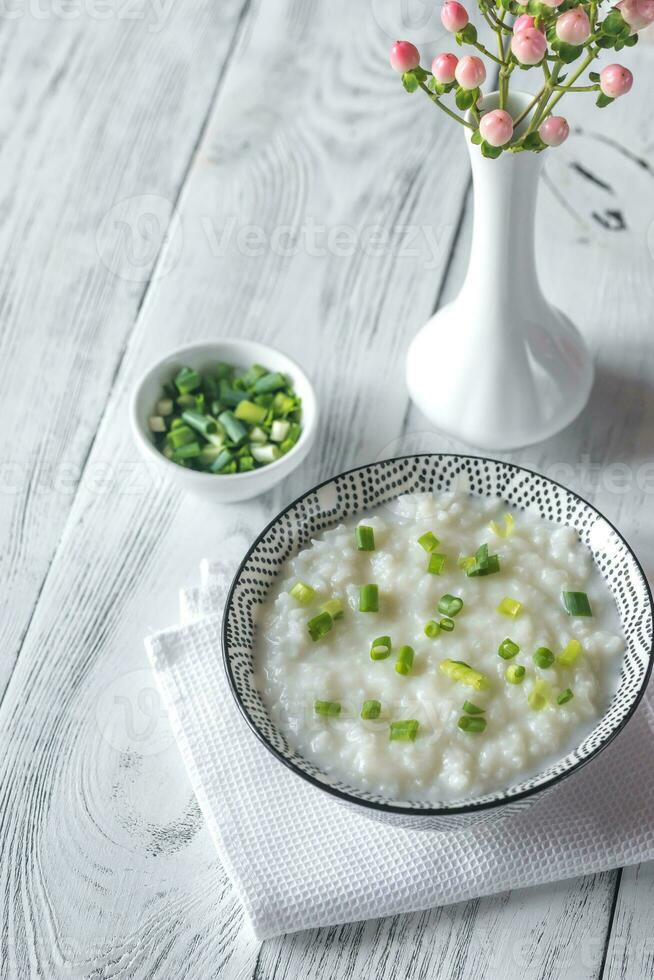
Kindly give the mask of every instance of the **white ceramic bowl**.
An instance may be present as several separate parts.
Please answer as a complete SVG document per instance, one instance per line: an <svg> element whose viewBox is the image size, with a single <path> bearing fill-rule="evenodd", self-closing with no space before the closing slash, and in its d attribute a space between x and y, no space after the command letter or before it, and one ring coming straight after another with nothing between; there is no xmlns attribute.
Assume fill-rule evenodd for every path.
<svg viewBox="0 0 654 980"><path fill-rule="evenodd" d="M226 340L199 342L173 351L157 362L141 377L133 392L130 409L131 425L136 443L148 464L157 467L161 474L188 491L210 496L219 502L233 502L252 498L270 489L287 476L305 459L314 441L317 427L318 411L314 390L305 373L291 358L273 348L252 341ZM204 370L218 361L223 361L246 369L254 363L262 364L272 371L279 371L289 377L296 392L302 401L302 432L295 446L278 460L251 472L221 475L201 472L185 468L167 459L156 447L148 426L148 421L161 394L163 384L170 381L181 366L188 366L197 370Z"/></svg>

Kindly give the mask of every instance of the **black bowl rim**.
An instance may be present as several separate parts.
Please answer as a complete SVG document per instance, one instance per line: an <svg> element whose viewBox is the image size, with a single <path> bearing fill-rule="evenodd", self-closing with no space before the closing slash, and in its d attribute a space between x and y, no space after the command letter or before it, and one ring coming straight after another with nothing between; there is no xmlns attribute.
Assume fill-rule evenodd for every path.
<svg viewBox="0 0 654 980"><path fill-rule="evenodd" d="M612 529L625 546L636 564L645 586L651 615L654 621L654 606L651 589L643 567L630 545L614 524L586 499L559 482L521 465L492 458L464 453L415 453L369 462L340 472L318 483L302 493L281 510L260 532L238 566L231 583L224 606L221 630L221 642L223 661L232 695L248 726L271 754L295 774L314 786L343 802L370 810L407 817L443 817L479 813L516 802L544 792L595 759L617 736L626 726L633 716L649 683L653 665L654 638L650 647L648 663L641 686L625 717L588 756L536 787L485 802L470 802L457 807L414 808L362 799L351 795L301 770L272 745L258 728L242 701L236 684L228 654L228 644L226 632L227 615L237 583L245 565L260 542L272 527L297 504L333 481L373 466L409 460L439 458L469 459L484 463L499 464L541 479L571 495L589 508Z"/></svg>

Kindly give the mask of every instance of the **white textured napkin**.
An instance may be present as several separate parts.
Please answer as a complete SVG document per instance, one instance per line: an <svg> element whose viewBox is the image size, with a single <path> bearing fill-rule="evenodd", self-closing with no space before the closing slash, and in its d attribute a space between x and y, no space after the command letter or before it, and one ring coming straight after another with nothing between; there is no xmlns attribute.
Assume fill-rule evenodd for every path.
<svg viewBox="0 0 654 980"><path fill-rule="evenodd" d="M225 556L221 563L202 563L201 587L181 593L182 625L147 638L146 646L190 779L217 849L257 938L262 939L286 932L423 909L505 890L591 873L654 858L654 712L651 689L625 731L598 758L519 815L476 829L447 833L395 829L356 814L291 773L262 746L248 728L231 698L221 660L220 628L223 599L238 556Z"/></svg>

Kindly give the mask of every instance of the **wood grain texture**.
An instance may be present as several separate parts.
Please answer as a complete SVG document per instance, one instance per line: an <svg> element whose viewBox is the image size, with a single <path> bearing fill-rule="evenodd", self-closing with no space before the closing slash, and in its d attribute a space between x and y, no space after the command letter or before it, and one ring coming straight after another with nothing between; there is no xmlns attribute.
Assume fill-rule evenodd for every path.
<svg viewBox="0 0 654 980"><path fill-rule="evenodd" d="M560 977L598 977L614 898L615 875L607 874L410 916L253 943L207 837L145 664L141 636L176 619L177 585L194 581L199 558L218 553L226 536L247 544L273 513L312 482L346 466L425 440L443 450L448 441L430 435L408 405L403 382L403 356L411 335L461 274L466 239L468 172L461 135L419 99L409 101L385 67L387 40L368 7L343 0L265 0L249 8L202 145L188 174L181 200L96 434L90 420L85 475L57 514L67 518L59 547L40 592L0 714L0 848L0 974L9 976L250 977L347 976ZM648 461L647 314L651 307L651 265L645 229L653 219L650 171L625 154L626 134L644 132L645 101L631 101L624 116L600 116L598 134L569 144L547 169L558 194L541 199L544 273L563 305L591 335L603 371L590 414L557 439L517 456L546 471L560 465L581 466L572 486L611 458ZM220 508L172 493L142 467L126 437L126 397L139 372L164 348L206 336L232 334L268 341L295 355L315 378L323 410L320 446L302 471L269 495L246 505ZM610 492L600 471L594 497L611 517L634 526L647 551L646 498ZM127 290L136 310L145 291L120 276L141 274L141 260L120 237L110 260L121 273L105 290ZM613 229L615 201L574 165L620 175L615 194L627 228ZM237 28L238 7L224 7L224 40ZM134 196L152 193L151 180L134 178ZM625 322L633 324L633 344L619 343ZM643 78L652 52L637 50ZM637 154L651 154L644 137L634 137ZM98 394L97 422L108 384Z"/></svg>
<svg viewBox="0 0 654 980"><path fill-rule="evenodd" d="M0 38L0 171L3 177L0 197L0 385L5 411L10 411L17 424L5 426L0 464L0 537L4 544L0 565L0 614L3 624L3 654L0 660L0 699L3 693L79 483L124 348L157 257L165 227L211 103L244 0L227 0L218 5L202 0L191 0L183 6L164 4L11 4L18 16L2 15ZM128 266L118 247L128 220L142 222L133 239L135 264Z"/></svg>

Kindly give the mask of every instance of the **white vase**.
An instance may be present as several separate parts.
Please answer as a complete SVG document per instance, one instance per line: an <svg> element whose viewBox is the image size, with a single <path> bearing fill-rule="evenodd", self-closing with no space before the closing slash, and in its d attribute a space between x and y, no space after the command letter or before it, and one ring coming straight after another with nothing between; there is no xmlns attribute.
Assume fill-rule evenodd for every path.
<svg viewBox="0 0 654 980"><path fill-rule="evenodd" d="M436 313L417 334L408 350L406 376L410 396L432 424L447 434L483 449L509 450L543 440L569 424L585 405L592 385L593 365L584 341L570 320L543 296L537 273L534 243L535 211L539 177L545 153L504 153L496 160L483 157L478 146L471 144L466 130L474 183L474 215L472 245L467 274L461 292L453 302ZM532 97L515 92L508 107L515 119ZM483 111L498 107L497 92L484 98Z"/></svg>

